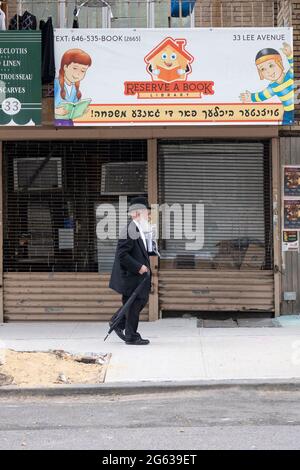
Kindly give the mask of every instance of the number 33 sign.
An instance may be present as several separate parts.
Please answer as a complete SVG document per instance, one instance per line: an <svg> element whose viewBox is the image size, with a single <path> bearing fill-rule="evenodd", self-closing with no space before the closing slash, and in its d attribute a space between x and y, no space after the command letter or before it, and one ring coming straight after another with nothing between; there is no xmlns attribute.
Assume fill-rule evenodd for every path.
<svg viewBox="0 0 300 470"><path fill-rule="evenodd" d="M13 115L17 114L20 110L21 108L21 104L19 100L15 98L6 98L2 103L2 109L4 113L9 115Z"/></svg>

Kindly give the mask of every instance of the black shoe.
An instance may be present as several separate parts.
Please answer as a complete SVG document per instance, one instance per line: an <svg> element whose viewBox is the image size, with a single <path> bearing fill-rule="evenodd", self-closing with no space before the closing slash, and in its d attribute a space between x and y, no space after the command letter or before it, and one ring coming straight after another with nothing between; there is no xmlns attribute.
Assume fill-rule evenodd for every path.
<svg viewBox="0 0 300 470"><path fill-rule="evenodd" d="M137 338L139 339L137 339L130 341L126 341L125 340L126 344L131 345L146 345L150 343L151 342L147 339Z"/></svg>

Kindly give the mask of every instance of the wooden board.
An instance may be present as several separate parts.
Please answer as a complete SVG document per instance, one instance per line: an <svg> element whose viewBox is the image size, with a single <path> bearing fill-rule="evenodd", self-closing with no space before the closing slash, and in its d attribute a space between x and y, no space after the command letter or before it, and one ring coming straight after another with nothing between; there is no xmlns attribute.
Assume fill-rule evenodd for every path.
<svg viewBox="0 0 300 470"><path fill-rule="evenodd" d="M115 293L108 287L109 279L109 274L85 273L4 273L4 321L11 321L83 321L108 321L116 310L121 306L121 296ZM141 315L142 320L149 320L147 304Z"/></svg>
<svg viewBox="0 0 300 470"><path fill-rule="evenodd" d="M234 270L230 271L204 270L181 270L160 270L159 275L159 293L160 309L168 311L262 311L274 312L274 279L272 271L252 270L248 272Z"/></svg>

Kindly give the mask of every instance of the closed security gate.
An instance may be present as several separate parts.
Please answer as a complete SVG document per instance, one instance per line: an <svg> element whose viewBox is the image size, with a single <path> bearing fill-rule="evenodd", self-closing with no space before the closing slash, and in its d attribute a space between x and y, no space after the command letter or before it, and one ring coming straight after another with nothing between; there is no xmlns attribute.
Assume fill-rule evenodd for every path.
<svg viewBox="0 0 300 470"><path fill-rule="evenodd" d="M108 320L120 305L120 297L107 287L117 240L100 240L97 236L97 225L102 217L98 210L101 203L109 203L118 212L119 196L129 196L147 193L147 141L108 141L8 142L4 144L4 179L5 183L4 204L5 218L4 231L4 313L6 321L17 320ZM141 318L148 319L147 306Z"/></svg>
<svg viewBox="0 0 300 470"><path fill-rule="evenodd" d="M159 194L160 204L165 204L161 209L161 254L159 278L160 306L162 310L181 310L274 311L274 285L273 278L271 208L271 172L268 142L210 141L186 141L161 141L159 147Z"/></svg>

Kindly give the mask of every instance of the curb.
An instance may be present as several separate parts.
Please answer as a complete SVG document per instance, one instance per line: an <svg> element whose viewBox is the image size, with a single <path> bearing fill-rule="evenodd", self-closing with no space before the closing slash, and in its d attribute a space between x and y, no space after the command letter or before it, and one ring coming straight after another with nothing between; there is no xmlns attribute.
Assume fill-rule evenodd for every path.
<svg viewBox="0 0 300 470"><path fill-rule="evenodd" d="M81 385L64 385L52 387L35 387L29 388L14 386L4 386L0 387L0 397L32 397L36 396L43 397L85 395L98 396L121 395L139 395L153 393L159 393L185 391L197 391L231 389L235 388L245 390L254 389L268 391L300 391L300 378L291 378L290 380L286 379L250 379L214 380L190 381L140 382L117 382L113 384Z"/></svg>

